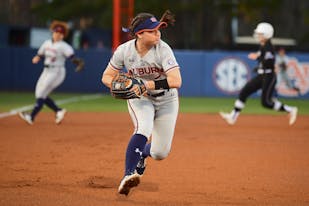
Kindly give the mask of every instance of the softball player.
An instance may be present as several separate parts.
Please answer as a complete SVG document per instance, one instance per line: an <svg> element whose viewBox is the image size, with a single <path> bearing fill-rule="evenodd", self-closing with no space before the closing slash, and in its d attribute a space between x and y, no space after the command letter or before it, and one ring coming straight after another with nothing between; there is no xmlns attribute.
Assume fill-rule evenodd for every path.
<svg viewBox="0 0 309 206"><path fill-rule="evenodd" d="M271 24L263 22L259 23L254 31L254 37L259 41L260 45L259 51L255 53L250 53L247 57L253 60L258 60L259 64L257 71L258 75L256 76L248 82L246 84L241 90L238 98L234 104L234 109L229 113L220 112L221 117L227 121L227 123L233 125L236 121L241 111L245 106L246 101L249 96L260 89L262 89L261 100L262 105L266 108L273 109L277 111L283 111L289 113L289 124L291 125L295 123L298 111L297 107L292 107L284 104L272 97L276 83L275 62L275 52L271 42L271 38L273 37L274 30Z"/></svg>
<svg viewBox="0 0 309 206"><path fill-rule="evenodd" d="M131 188L137 186L140 181L140 177L144 174L145 166L145 159L149 156L157 160L161 160L167 157L170 151L175 128L179 105L177 88L180 88L182 80L179 66L171 49L165 42L161 40L161 34L159 29L165 27L170 23L174 22L174 16L168 11L166 11L159 22L152 14L146 13L140 13L132 20L130 28L128 29L135 38L119 46L115 51L111 59L102 76L102 81L106 86L111 87L111 81L124 67L133 76L141 79L144 83L147 90L147 94L138 99L131 99L127 101L129 113L135 128L127 147L126 154L124 177L120 183L118 190L120 194L128 195ZM151 138L151 142L146 144Z"/></svg>
<svg viewBox="0 0 309 206"><path fill-rule="evenodd" d="M56 113L55 123L58 124L63 120L66 110L61 108L57 106L53 100L48 95L55 89L64 81L66 72L65 67L65 60L68 58L73 60L74 52L72 47L63 40L68 34L68 26L65 22L57 21L53 21L49 29L52 31L52 39L45 41L41 46L38 51L37 55L33 57L32 62L33 64L37 64L44 56L44 69L40 76L35 89L36 104L30 114L23 112L19 113L20 117L24 120L29 124L32 125L34 121L36 116L45 104Z"/></svg>

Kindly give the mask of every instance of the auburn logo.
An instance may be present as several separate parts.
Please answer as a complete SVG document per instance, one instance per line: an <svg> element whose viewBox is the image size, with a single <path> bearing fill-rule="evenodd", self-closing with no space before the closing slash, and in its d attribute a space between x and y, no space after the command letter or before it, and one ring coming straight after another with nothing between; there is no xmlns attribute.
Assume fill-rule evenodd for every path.
<svg viewBox="0 0 309 206"><path fill-rule="evenodd" d="M278 75L277 84L276 89L277 87L277 91L280 95L289 97L298 96L299 94L304 95L309 92L309 63L300 62L295 58L289 58L289 59L287 63L286 76L287 74L288 79L287 81L283 81L279 73ZM299 88L299 92L298 92L294 89L292 88Z"/></svg>

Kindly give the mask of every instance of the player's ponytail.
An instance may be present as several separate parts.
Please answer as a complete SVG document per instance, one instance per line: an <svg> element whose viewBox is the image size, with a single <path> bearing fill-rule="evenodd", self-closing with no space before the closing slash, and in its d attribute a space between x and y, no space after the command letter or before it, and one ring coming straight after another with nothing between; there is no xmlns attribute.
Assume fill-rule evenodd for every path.
<svg viewBox="0 0 309 206"><path fill-rule="evenodd" d="M175 16L170 10L166 10L162 16L160 20L160 22L164 22L168 24L174 25L174 24L176 20L175 21Z"/></svg>

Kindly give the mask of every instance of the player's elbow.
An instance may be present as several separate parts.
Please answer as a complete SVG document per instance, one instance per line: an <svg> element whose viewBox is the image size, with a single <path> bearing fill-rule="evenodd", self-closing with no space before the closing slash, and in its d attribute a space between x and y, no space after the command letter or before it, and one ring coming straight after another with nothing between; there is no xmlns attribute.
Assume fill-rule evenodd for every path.
<svg viewBox="0 0 309 206"><path fill-rule="evenodd" d="M179 80L175 82L175 88L180 88L182 84L182 80L181 79L177 79Z"/></svg>
<svg viewBox="0 0 309 206"><path fill-rule="evenodd" d="M167 73L167 79L169 87L170 88L180 88L182 84L182 79L180 71L178 67L177 67L173 69Z"/></svg>
<svg viewBox="0 0 309 206"><path fill-rule="evenodd" d="M105 75L103 73L102 78L101 80L104 85L108 86L108 83Z"/></svg>

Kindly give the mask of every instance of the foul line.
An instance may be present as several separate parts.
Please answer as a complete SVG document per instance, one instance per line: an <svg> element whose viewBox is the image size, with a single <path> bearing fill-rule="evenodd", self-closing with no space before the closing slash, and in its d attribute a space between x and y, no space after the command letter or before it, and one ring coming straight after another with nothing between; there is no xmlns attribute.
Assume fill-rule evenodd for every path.
<svg viewBox="0 0 309 206"><path fill-rule="evenodd" d="M68 103L83 101L85 101L102 98L105 95L99 94L93 94L91 95L86 95L74 97L66 99L56 101L57 104L60 105ZM27 105L22 107L13 109L8 112L0 113L0 118L3 118L15 115L19 113L20 112L22 112L30 110L33 108L33 105Z"/></svg>

